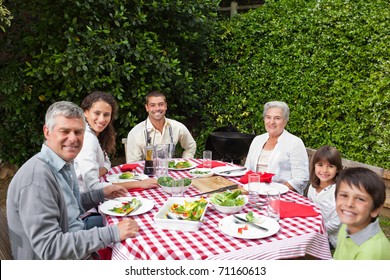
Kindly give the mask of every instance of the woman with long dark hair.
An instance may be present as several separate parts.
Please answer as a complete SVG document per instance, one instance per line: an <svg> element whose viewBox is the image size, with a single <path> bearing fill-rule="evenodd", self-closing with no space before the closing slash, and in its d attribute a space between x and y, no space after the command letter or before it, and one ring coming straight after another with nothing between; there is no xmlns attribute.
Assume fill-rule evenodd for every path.
<svg viewBox="0 0 390 280"><path fill-rule="evenodd" d="M81 104L87 123L82 150L75 160L75 166L81 193L91 189L98 189L112 184L107 182L100 182L99 178L108 172L111 167L111 163L108 155L115 154L115 142L116 134L113 126L113 122L117 113L117 102L111 94L100 91L95 91L84 98ZM155 179L147 179L147 180L119 183L115 183L129 189L139 187L148 188L157 187L157 183Z"/></svg>

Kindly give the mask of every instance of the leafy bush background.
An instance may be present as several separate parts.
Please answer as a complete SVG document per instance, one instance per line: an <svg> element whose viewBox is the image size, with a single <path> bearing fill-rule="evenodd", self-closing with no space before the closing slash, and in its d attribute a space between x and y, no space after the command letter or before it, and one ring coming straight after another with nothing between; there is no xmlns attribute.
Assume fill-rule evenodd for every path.
<svg viewBox="0 0 390 280"><path fill-rule="evenodd" d="M10 30L1 35L0 112L3 124L0 128L0 159L21 164L41 147L43 114L52 102L65 99L79 103L84 96L94 89L110 91L120 104L119 117L116 121L119 148L120 138L126 136L129 129L146 115L143 104L145 94L152 89L160 89L168 95L169 115L184 122L191 128L198 143L199 152L203 149L205 140L210 131L220 126L232 124L244 132L263 134L262 108L264 103L271 100L282 100L290 104L291 114L287 129L302 138L308 147L315 148L328 144L336 146L346 158L390 169L390 131L389 127L390 79L390 12L388 1L340 0L292 0L268 1L260 8L227 21L216 21L215 12L218 1L125 1L121 0L29 1L16 0L6 5L14 17Z"/></svg>
<svg viewBox="0 0 390 280"><path fill-rule="evenodd" d="M203 90L207 115L203 115L203 120L209 128L221 125L232 124L244 132L261 134L265 131L262 119L262 108L264 103L273 100L283 100L290 106L291 114L287 129L302 138L307 147L317 148L327 144L337 147L345 158L383 167L390 168L390 25L389 1L346 1L342 0L314 1L286 0L268 4L249 13L244 14L222 24L213 40L212 53L212 65L209 69L206 85Z"/></svg>
<svg viewBox="0 0 390 280"><path fill-rule="evenodd" d="M144 107L144 96L151 90L160 89L167 95L169 106L169 116L189 123L194 120L199 109L196 90L197 76L202 72L206 61L207 39L212 30L218 1L212 0L167 1L79 0L75 1L59 0L33 0L29 1L15 0L8 4L8 8L13 12L14 20L11 28L2 37L1 43L2 65L0 70L1 94L0 115L4 116L3 124L0 128L0 158L6 161L21 163L41 148L43 117L48 106L56 100L70 100L78 104L91 91L98 89L110 92L117 98L120 108L120 116L116 122L118 137L118 148L121 137L125 137L132 126L147 116Z"/></svg>

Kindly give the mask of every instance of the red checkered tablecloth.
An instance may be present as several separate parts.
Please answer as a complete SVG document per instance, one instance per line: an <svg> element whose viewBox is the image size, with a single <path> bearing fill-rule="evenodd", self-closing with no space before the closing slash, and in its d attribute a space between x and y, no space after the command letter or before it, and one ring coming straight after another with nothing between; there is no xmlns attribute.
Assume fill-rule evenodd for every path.
<svg viewBox="0 0 390 280"><path fill-rule="evenodd" d="M281 227L278 233L269 237L260 239L240 239L226 235L219 230L218 225L219 221L226 216L211 207L207 209L204 222L198 231L193 232L159 229L154 222L154 216L163 205L169 196L160 189L151 189L140 191L132 191L131 196L139 196L154 201L154 209L144 214L132 217L140 226L139 234L135 237L112 245L112 259L118 260L131 259L156 260L172 260L237 259L241 260L246 259L288 259L301 257L307 254L320 259L331 259L331 254L321 215L303 218L297 217L280 219L279 223ZM315 206L308 199L294 192L289 192L281 195L281 199L290 200L303 204ZM188 171L170 171L169 175L175 178L185 177L192 178ZM266 215L265 210L255 209L247 205L242 211L246 212L251 211L261 215ZM105 215L108 225L114 224L124 218ZM200 192L192 185L183 196L191 197ZM113 167L108 174L120 173L119 167ZM237 183L240 177L229 177L232 182ZM197 164L202 162L198 159L190 159ZM142 164L135 171L142 172ZM320 213L319 209L315 207L316 212Z"/></svg>

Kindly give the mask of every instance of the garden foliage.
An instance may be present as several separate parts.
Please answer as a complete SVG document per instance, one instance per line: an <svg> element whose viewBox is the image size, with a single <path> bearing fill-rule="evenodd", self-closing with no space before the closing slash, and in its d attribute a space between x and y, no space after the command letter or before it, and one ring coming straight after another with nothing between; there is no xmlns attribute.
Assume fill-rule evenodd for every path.
<svg viewBox="0 0 390 280"><path fill-rule="evenodd" d="M291 113L287 129L303 139L307 147L316 149L326 144L336 146L345 158L383 167L390 168L390 12L388 1L342 0L281 0L273 1L251 12L237 16L232 20L221 23L211 47L212 52L212 60L203 90L205 113L202 117L208 132L215 127L231 124L238 127L240 131L259 134L265 132L262 117L263 104L272 100L282 100L289 104Z"/></svg>
<svg viewBox="0 0 390 280"><path fill-rule="evenodd" d="M217 1L213 0L198 1L136 0L131 1L115 0L82 0L68 1L32 0L26 1L16 0L8 5L14 17L11 28L2 37L1 44L2 66L0 70L1 96L0 114L4 117L0 131L0 157L5 161L20 163L39 150L42 142L42 129L44 113L49 105L58 100L70 100L78 104L90 92L97 89L111 92L118 101L120 117L116 122L119 144L120 138L126 136L131 127L146 117L144 102L145 96L149 91L157 89L165 93L169 103L169 116L184 121L192 119L198 111L196 87L197 76L203 70L206 59L207 39L216 17Z"/></svg>
<svg viewBox="0 0 390 280"><path fill-rule="evenodd" d="M209 133L216 128L232 124L243 132L260 134L264 132L262 113L264 103L271 100L282 100L290 104L291 114L287 129L303 139L307 147L316 148L326 144L336 146L345 158L390 169L390 130L389 126L390 90L390 13L388 1L344 0L268 0L262 7L247 13L242 13L230 20L220 20L216 26L216 0L195 1L149 0L87 0L65 1L32 0L28 1L16 0L6 4L13 17L11 26L1 37L0 66L0 113L2 121L0 128L0 159L20 164L41 148L43 115L50 103L59 100L71 100L77 103L92 90L99 89L111 92L119 102L119 117L115 122L118 134L118 143L136 123L145 118L144 95L152 89L159 89L167 94L169 105L168 115L183 121L190 126L198 143L198 156Z"/></svg>

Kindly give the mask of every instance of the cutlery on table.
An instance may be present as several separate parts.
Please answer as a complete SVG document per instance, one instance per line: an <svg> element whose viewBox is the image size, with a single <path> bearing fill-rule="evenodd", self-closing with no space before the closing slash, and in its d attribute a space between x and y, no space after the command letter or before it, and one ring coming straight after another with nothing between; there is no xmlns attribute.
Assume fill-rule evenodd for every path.
<svg viewBox="0 0 390 280"><path fill-rule="evenodd" d="M242 168L237 168L224 171L220 172L217 173L221 174L231 174L233 172L243 171L247 169L248 168L244 167Z"/></svg>
<svg viewBox="0 0 390 280"><path fill-rule="evenodd" d="M254 223L250 222L245 219L238 216L234 214L233 213L234 218L241 222L241 223L245 223L256 228L264 231L268 231L268 229L258 225Z"/></svg>
<svg viewBox="0 0 390 280"><path fill-rule="evenodd" d="M218 189L211 191L206 192L197 194L193 196L202 196L200 195L210 194L218 192L226 191L227 190L236 189L238 187L235 183L235 185L225 186L227 187L222 187Z"/></svg>
<svg viewBox="0 0 390 280"><path fill-rule="evenodd" d="M166 216L167 216L168 219L179 220L183 220L183 218L178 215L177 215L173 213L167 212Z"/></svg>

